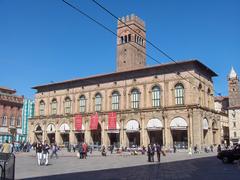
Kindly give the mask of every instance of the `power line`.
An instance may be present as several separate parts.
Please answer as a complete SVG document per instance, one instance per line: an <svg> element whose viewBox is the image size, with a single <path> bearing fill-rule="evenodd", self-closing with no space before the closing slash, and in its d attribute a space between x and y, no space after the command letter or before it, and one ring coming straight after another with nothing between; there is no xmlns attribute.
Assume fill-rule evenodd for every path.
<svg viewBox="0 0 240 180"><path fill-rule="evenodd" d="M118 33L116 33L107 27L103 24L93 18L81 10L79 10L81 9L73 5L65 0L62 0L62 1L75 10L83 15L97 24L103 28L119 38L121 37L116 34ZM162 64L162 63L148 54L143 51L137 47L135 46L130 42L129 44L142 53L150 58L156 62L160 64ZM192 84L193 83L179 74L176 75L180 76L183 79Z"/></svg>
<svg viewBox="0 0 240 180"><path fill-rule="evenodd" d="M86 13L81 10L80 9L79 7L75 6L74 5L70 3L65 0L62 0L63 2L81 14L97 24L103 28L119 38L121 37L116 34L118 33L116 33L106 26L92 17L90 16ZM129 44L142 53L156 62L160 64L162 64L162 63L151 56L140 49L139 48L135 46L130 42ZM194 86L196 85L194 84L189 80L183 77L181 74L177 73L175 74L184 80L188 82ZM168 68L166 67L166 69L170 69ZM178 64L180 63L175 62ZM205 90L202 91L206 92ZM195 78L197 79L196 76ZM204 81L203 83L205 84Z"/></svg>
<svg viewBox="0 0 240 180"><path fill-rule="evenodd" d="M132 28L127 24L119 18L109 10L106 8L101 4L95 0L92 0L92 2L93 2L113 17L118 20L130 29L137 34L153 47L166 57L175 63L181 65L176 61L169 55L158 47L152 43L152 42L141 36L141 34L137 32L137 31ZM189 74L207 86L206 83L199 78L195 76L195 75L188 71L187 71ZM213 89L214 92L219 95L220 94L222 93L219 93Z"/></svg>

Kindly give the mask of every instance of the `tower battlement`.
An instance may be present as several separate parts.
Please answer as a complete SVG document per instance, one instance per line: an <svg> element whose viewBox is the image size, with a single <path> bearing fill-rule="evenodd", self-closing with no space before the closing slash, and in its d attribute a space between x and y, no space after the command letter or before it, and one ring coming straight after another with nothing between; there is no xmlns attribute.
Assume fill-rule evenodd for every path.
<svg viewBox="0 0 240 180"><path fill-rule="evenodd" d="M145 23L142 19L137 16L133 14L125 16L124 16L120 18L119 17L118 23L118 27L126 26L125 25L124 23L128 24L135 23L142 26L142 28L146 29L145 28Z"/></svg>

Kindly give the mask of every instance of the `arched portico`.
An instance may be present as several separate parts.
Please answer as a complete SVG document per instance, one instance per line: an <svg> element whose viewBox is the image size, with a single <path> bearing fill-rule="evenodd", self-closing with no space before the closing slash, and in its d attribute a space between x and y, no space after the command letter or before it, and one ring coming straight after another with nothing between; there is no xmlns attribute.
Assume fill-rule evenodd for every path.
<svg viewBox="0 0 240 180"><path fill-rule="evenodd" d="M126 130L128 141L128 145L129 147L133 147L140 146L140 125L138 121L133 119L131 120L129 120L126 125Z"/></svg>

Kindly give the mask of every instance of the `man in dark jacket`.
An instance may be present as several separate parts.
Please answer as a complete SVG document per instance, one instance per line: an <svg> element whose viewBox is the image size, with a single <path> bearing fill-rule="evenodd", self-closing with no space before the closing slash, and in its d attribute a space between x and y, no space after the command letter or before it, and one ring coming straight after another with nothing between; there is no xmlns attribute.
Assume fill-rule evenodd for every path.
<svg viewBox="0 0 240 180"><path fill-rule="evenodd" d="M43 147L41 142L40 142L36 144L36 150L38 163L39 167L41 165L42 157L42 153Z"/></svg>
<svg viewBox="0 0 240 180"><path fill-rule="evenodd" d="M156 145L157 156L158 162L160 162L161 152L161 145L159 144Z"/></svg>
<svg viewBox="0 0 240 180"><path fill-rule="evenodd" d="M151 162L151 158L152 150L151 144L148 144L147 151L148 158L148 162Z"/></svg>

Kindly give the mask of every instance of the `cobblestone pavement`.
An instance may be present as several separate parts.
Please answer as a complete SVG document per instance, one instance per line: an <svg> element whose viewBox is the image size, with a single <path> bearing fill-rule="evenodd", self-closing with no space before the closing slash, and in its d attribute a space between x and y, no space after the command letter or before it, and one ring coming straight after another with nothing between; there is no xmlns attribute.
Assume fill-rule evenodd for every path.
<svg viewBox="0 0 240 180"><path fill-rule="evenodd" d="M69 178L74 179L89 179L112 180L128 180L135 179L133 180L164 179L179 179L183 180L188 179L197 179L201 180L203 179L210 180L215 178L220 179L239 179L240 175L240 168L238 168L237 164L224 164L216 158L216 153L207 153L197 154L190 156L186 153L166 154L168 155L162 158L160 164L156 162L152 163L147 162L147 155L142 155L132 156L127 154L121 155L113 154L106 157L102 157L99 152L94 152L93 154L89 155L87 159L79 159L76 157L76 153L69 153L64 151L60 151L58 159L49 159L50 166L38 166L34 152L28 153L20 153L16 154L16 179L27 179L25 178L34 179L65 179Z"/></svg>

